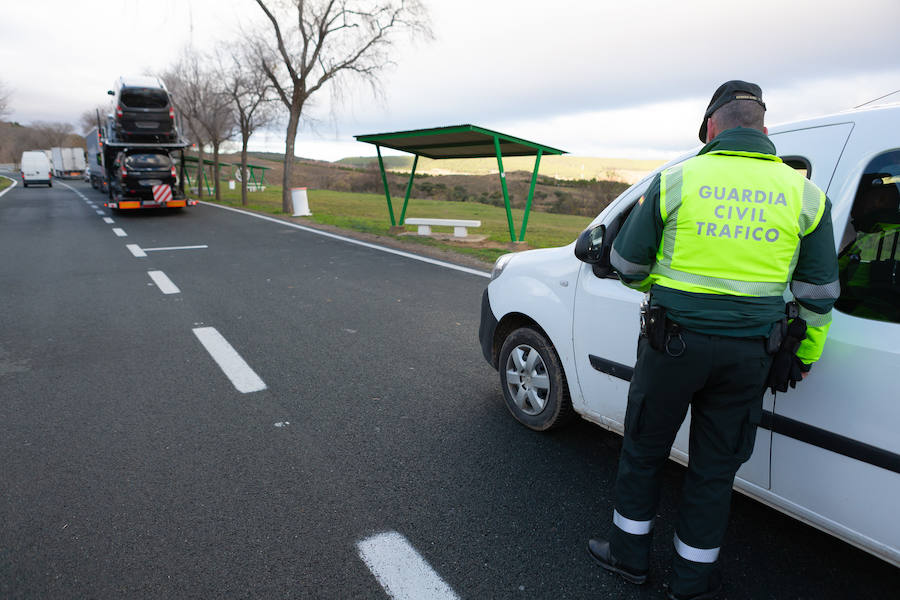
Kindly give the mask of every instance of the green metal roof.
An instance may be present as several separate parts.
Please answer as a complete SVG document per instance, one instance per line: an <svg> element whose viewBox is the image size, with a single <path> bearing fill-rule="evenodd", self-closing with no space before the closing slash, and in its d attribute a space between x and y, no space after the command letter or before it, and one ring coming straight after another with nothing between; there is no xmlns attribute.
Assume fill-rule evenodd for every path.
<svg viewBox="0 0 900 600"><path fill-rule="evenodd" d="M462 125L388 133L361 135L355 136L356 140L402 151L433 159L496 157L495 138L499 143L502 156L536 156L539 150L544 154L560 155L567 152L476 126L468 124Z"/></svg>

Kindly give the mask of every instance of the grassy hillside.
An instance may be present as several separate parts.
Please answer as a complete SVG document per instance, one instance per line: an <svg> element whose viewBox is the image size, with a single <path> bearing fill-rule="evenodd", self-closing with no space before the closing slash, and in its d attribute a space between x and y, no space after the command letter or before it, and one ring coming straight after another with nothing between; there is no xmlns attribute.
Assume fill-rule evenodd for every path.
<svg viewBox="0 0 900 600"><path fill-rule="evenodd" d="M541 175L557 179L574 180L582 179L611 180L633 183L665 162L664 160L645 160L587 157L565 155L542 157L539 171ZM451 174L485 175L498 172L498 168L496 158L431 160L423 157L418 160L417 173L438 175ZM534 167L534 157L510 157L503 160L505 171L523 171L532 172ZM384 159L386 169L398 172L408 172L412 168L413 156L391 156ZM336 163L362 168L377 163L377 157L350 157L342 159Z"/></svg>

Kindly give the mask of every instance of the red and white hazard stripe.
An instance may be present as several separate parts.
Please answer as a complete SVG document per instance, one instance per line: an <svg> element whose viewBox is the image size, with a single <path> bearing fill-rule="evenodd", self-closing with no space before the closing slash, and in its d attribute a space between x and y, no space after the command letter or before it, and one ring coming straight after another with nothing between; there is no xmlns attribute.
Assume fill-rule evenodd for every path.
<svg viewBox="0 0 900 600"><path fill-rule="evenodd" d="M167 184L157 185L152 186L152 191L155 203L166 203L172 200L173 196L171 186Z"/></svg>

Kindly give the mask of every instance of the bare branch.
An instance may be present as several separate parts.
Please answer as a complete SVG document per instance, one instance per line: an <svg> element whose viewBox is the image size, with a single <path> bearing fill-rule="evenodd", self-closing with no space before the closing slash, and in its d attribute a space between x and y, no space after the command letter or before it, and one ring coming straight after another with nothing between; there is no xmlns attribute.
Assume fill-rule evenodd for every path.
<svg viewBox="0 0 900 600"><path fill-rule="evenodd" d="M415 34L429 34L428 15L420 0L289 0L276 9L276 0L256 0L271 27L270 36L258 38L258 48L268 48L267 52L259 51L259 61L277 96L289 111L285 144L286 149L283 185L283 209L289 210L294 141L300 121L310 97L331 82L333 91L343 83L344 75L369 81L376 89L380 74L391 62L387 53L393 38L403 31ZM278 57L279 64L275 65L272 56Z"/></svg>

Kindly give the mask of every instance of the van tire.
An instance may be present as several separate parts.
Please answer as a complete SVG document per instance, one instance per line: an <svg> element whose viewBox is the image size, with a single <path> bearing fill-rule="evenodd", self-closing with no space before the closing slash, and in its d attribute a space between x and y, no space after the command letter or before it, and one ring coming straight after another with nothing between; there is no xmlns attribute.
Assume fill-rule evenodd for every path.
<svg viewBox="0 0 900 600"><path fill-rule="evenodd" d="M509 411L521 423L534 431L545 431L563 426L569 422L575 414L569 396L566 379L560 360L552 344L543 333L529 327L523 327L513 331L504 341L500 352L498 368L504 400Z"/></svg>

